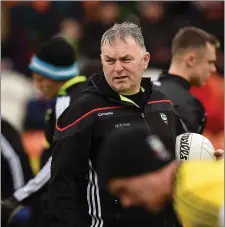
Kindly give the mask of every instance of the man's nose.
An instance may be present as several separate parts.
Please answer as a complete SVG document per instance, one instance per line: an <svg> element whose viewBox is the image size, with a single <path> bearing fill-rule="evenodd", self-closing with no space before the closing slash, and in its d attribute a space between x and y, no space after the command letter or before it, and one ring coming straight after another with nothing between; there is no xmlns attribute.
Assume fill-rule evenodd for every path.
<svg viewBox="0 0 225 227"><path fill-rule="evenodd" d="M217 70L215 65L213 65L211 69L211 73L215 73Z"/></svg>
<svg viewBox="0 0 225 227"><path fill-rule="evenodd" d="M115 64L115 68L113 69L117 72L121 72L123 69L123 67L120 61L116 61Z"/></svg>

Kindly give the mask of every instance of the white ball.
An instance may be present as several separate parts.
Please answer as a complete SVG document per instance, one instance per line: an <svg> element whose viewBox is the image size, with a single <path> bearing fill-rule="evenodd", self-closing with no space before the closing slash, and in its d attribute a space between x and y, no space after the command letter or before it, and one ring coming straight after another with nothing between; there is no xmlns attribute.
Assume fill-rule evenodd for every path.
<svg viewBox="0 0 225 227"><path fill-rule="evenodd" d="M196 160L209 159L215 159L214 154L215 150L211 142L205 137L200 134L192 133L185 133L178 136L177 135L176 142L176 150L175 148L176 154L176 159L181 162L189 160L198 159Z"/></svg>

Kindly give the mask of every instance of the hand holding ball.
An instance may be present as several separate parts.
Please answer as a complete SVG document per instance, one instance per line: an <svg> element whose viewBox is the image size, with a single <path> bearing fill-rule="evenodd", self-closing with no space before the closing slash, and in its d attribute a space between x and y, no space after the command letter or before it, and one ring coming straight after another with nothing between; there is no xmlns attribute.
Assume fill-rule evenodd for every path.
<svg viewBox="0 0 225 227"><path fill-rule="evenodd" d="M179 135L176 139L176 159L181 162L189 160L198 159L196 160L208 159L212 159L216 160L215 153L215 149L210 141L205 137L199 134L193 133L186 133Z"/></svg>

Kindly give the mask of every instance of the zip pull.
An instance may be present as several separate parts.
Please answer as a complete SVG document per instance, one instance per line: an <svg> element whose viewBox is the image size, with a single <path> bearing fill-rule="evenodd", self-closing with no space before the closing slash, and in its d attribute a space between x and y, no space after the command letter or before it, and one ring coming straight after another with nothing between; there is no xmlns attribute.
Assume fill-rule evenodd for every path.
<svg viewBox="0 0 225 227"><path fill-rule="evenodd" d="M150 134L151 132L150 126L149 126L147 121L146 118L146 114L142 112L141 115L146 126Z"/></svg>

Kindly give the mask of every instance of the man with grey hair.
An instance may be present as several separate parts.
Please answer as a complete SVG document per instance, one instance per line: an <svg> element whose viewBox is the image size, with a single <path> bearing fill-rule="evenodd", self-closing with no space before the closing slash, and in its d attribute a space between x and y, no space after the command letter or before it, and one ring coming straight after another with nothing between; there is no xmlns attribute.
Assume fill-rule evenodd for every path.
<svg viewBox="0 0 225 227"><path fill-rule="evenodd" d="M110 195L98 182L98 174L96 171L96 160L103 140L111 130L120 130L125 127L132 128L136 125L141 125L159 135L170 151L172 156L175 156L174 151L176 136L183 132L179 124L179 120L174 111L172 102L162 93L153 89L150 79L142 79L143 72L146 70L150 59L150 54L146 51L144 41L141 30L138 26L132 23L125 22L121 24L116 24L105 32L102 37L101 44L101 59L103 68L103 72L99 74L95 74L88 80L89 86L83 93L59 118L56 125L56 132L54 136L51 176L49 188L49 223L51 227L141 227L158 227L173 226L168 224L171 220L166 217L170 211L165 211L156 216L151 215L141 208L124 209L116 198Z"/></svg>

